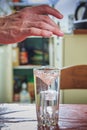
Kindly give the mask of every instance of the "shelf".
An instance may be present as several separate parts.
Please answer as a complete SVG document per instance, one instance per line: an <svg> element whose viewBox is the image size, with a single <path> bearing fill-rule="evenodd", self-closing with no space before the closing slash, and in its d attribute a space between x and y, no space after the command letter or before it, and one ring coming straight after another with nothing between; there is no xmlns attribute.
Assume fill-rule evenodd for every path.
<svg viewBox="0 0 87 130"><path fill-rule="evenodd" d="M9 2L9 5L12 6L20 6L21 7L26 6L30 6L43 4L48 4L49 6L49 2Z"/></svg>
<svg viewBox="0 0 87 130"><path fill-rule="evenodd" d="M76 29L75 31L74 29L74 34L87 34L87 29Z"/></svg>
<svg viewBox="0 0 87 130"><path fill-rule="evenodd" d="M38 67L40 67L40 65L20 65L22 66L13 67L13 69L32 69Z"/></svg>

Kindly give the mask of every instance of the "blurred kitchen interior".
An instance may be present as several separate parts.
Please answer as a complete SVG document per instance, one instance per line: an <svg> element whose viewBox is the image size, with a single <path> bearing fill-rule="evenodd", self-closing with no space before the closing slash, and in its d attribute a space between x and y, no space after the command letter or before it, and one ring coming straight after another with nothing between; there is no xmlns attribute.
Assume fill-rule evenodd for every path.
<svg viewBox="0 0 87 130"><path fill-rule="evenodd" d="M18 44L19 43L14 43L14 45L2 45L2 43L1 42L0 49L0 102L3 103L7 102L8 103L14 102L21 103L22 101L20 97L23 91L30 93L29 94L29 99L27 102L31 103L35 103L34 88L33 72L33 68L39 65L50 65L62 68L62 67L71 65L80 64L87 64L87 22L86 15L83 14L87 14L87 0L53 0L55 1L49 0L37 0L39 1L33 0L0 0L0 16L4 16L10 14L15 11L25 7L26 6L32 6L41 4L45 3L50 5L59 10L64 16L65 17L61 20L55 19L57 18L52 17L59 26L64 33L65 33L64 37L58 37L54 36L50 38L32 37L26 39L22 42ZM60 102L63 103L87 103L87 91L82 90L76 91L78 90L67 91L63 90L65 91L61 91ZM26 89L24 91L23 88L22 88L25 82ZM23 55L25 60L21 60L21 55ZM25 99L24 103L27 100Z"/></svg>

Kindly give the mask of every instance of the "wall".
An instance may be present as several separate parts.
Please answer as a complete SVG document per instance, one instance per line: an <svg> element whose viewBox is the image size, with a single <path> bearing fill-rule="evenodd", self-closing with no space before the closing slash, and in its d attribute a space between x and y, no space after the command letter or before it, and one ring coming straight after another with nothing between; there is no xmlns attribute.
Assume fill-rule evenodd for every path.
<svg viewBox="0 0 87 130"><path fill-rule="evenodd" d="M60 0L55 6L55 8L59 10L64 16L64 18L68 16L66 15L73 14L74 14L75 9L77 4L77 0Z"/></svg>
<svg viewBox="0 0 87 130"><path fill-rule="evenodd" d="M74 19L75 10L78 2L78 0L61 0L55 5L55 8L59 10L64 16L64 18L63 19L58 21L60 26L61 30L66 33L71 33L72 31ZM80 1L82 0L79 0Z"/></svg>
<svg viewBox="0 0 87 130"><path fill-rule="evenodd" d="M61 64L65 63L64 65L66 66L70 64L79 64L81 63L86 64L87 60L86 61L86 57L87 53L86 55L85 51L86 53L86 49L85 49L87 45L87 40L85 39L84 41L84 37L80 35L79 37L78 35L78 40L80 41L76 41L75 42L76 38L71 39L70 35L69 34L69 38L67 38L63 40L65 42L66 40L66 44L61 42L60 45L58 44L59 47L57 48L56 46L57 52L58 55L59 53L58 59L57 57L59 63L59 61L60 59L60 64L58 63L60 65ZM59 10L64 16L63 20L59 20L61 24L60 25L62 24L62 28L65 33L69 32L68 31L67 28L68 30L68 17L70 14L74 16L75 11L78 1L76 0L61 0L56 4L55 8ZM87 96L87 91L83 90L64 90L66 91L61 91L61 99L62 103L79 103L79 104L81 103L86 104L87 102L86 98L87 100L86 94ZM66 53L65 55L65 51L64 48L62 47L66 47L67 48ZM64 50L63 52L64 54L61 53L61 50ZM73 52L73 48L75 48L74 51L74 55ZM64 56L64 59L61 57ZM67 58L65 61L65 57ZM70 60L69 61L69 62L66 61ZM76 49L76 54L75 52ZM70 37L70 41L69 40ZM69 46L68 44L69 42ZM71 51L70 49L71 47ZM76 58L77 56L77 60ZM58 66L57 64L56 66ZM73 36L74 38L74 35ZM79 44L76 44L77 43ZM71 58L72 57L74 58Z"/></svg>

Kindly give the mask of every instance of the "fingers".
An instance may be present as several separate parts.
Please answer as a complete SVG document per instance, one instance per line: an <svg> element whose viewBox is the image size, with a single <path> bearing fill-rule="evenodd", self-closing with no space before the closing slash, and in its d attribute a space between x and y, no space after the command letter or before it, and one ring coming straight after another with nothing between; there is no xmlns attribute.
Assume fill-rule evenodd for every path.
<svg viewBox="0 0 87 130"><path fill-rule="evenodd" d="M33 27L40 29L46 30L51 32L56 35L61 36L59 35L63 36L64 34L65 33L61 32L57 24L53 21L52 20L49 16L41 15L32 15L34 16L34 20L33 18L29 21L26 22L24 27L27 27L25 28L29 27L28 28Z"/></svg>
<svg viewBox="0 0 87 130"><path fill-rule="evenodd" d="M49 24L42 21L36 21L38 22L27 23L30 24L26 26L30 28L31 27L32 27L44 30L45 32L45 30L48 31L52 32L52 34L59 35L63 36L63 34L57 26L53 26Z"/></svg>
<svg viewBox="0 0 87 130"><path fill-rule="evenodd" d="M31 31L33 26L33 31L35 27L35 30L38 29L40 32L42 28L42 33L35 34L35 31L34 34L33 35L38 35L38 34L42 35L43 30L49 32L58 36L63 36L64 34L65 33L61 32L57 25L48 15L49 14L50 14L56 17L61 19L63 16L59 11L47 5L42 5L38 6L28 7L24 9L22 9L23 14L21 13L24 17L21 18L25 18L28 22L29 21L28 25L23 28L27 27L26 28L28 27L30 29L31 27ZM26 15L23 15L24 14Z"/></svg>
<svg viewBox="0 0 87 130"><path fill-rule="evenodd" d="M53 32L49 30L46 30L38 28L33 27L31 28L27 28L26 30L26 28L22 30L22 34L25 35L27 34L27 36L38 36L49 37L53 35ZM58 31L57 33L56 31L56 35L60 36L64 35L60 32L62 31Z"/></svg>
<svg viewBox="0 0 87 130"><path fill-rule="evenodd" d="M41 14L49 14L55 16L57 18L61 18L59 19L63 18L63 15L57 10L56 9L51 7L47 5L39 5L41 6L36 6L34 10L36 13Z"/></svg>
<svg viewBox="0 0 87 130"><path fill-rule="evenodd" d="M38 15L37 19L38 17L38 21L39 20L43 21L53 26L57 27L56 23L48 16L46 15Z"/></svg>
<svg viewBox="0 0 87 130"><path fill-rule="evenodd" d="M58 26L56 24L49 16L45 15L34 14L30 17L32 18L27 17L27 20L33 22L41 21L49 24L56 27Z"/></svg>
<svg viewBox="0 0 87 130"><path fill-rule="evenodd" d="M30 36L38 36L49 37L53 35L53 34L59 36L63 36L64 34L58 27L56 23L47 15L49 14L55 16L55 17L60 19L63 18L63 15L57 10L47 5L41 5L39 6L27 7L18 13L18 14L19 15L15 14L15 18L12 22L11 20L12 24L13 27L13 24L15 28L17 24L17 28L19 29L19 33L20 34L16 35L17 39L22 40L27 37ZM21 17L21 22L19 22L20 20Z"/></svg>
<svg viewBox="0 0 87 130"><path fill-rule="evenodd" d="M24 36L25 35L27 34L27 36L39 36L48 37L52 36L52 32L45 30L33 27L31 28L23 29L22 31Z"/></svg>

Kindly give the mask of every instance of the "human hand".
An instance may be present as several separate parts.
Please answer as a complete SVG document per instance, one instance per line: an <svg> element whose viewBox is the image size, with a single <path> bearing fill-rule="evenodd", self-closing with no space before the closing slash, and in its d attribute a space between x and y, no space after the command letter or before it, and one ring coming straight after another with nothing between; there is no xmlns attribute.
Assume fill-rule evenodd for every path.
<svg viewBox="0 0 87 130"><path fill-rule="evenodd" d="M53 34L58 36L62 36L65 35L61 31L58 26L48 15L51 15L59 19L62 19L63 17L63 15L57 10L47 5L41 5L39 6L27 7L22 9L19 11L5 17L1 19L0 20L0 38L1 36L0 41L1 43L5 43L6 44L19 42L23 40L29 36L38 36L49 37L53 35Z"/></svg>

